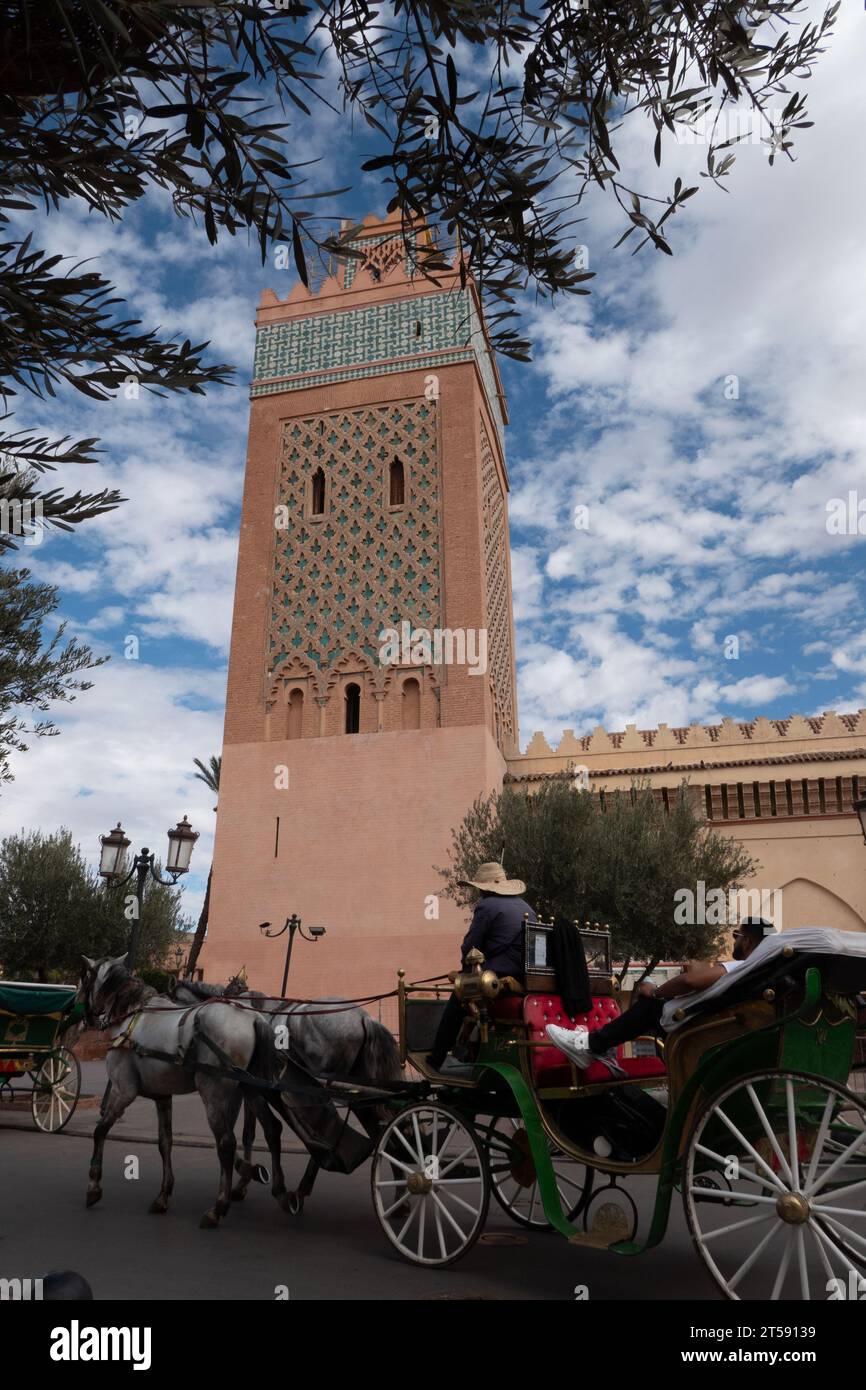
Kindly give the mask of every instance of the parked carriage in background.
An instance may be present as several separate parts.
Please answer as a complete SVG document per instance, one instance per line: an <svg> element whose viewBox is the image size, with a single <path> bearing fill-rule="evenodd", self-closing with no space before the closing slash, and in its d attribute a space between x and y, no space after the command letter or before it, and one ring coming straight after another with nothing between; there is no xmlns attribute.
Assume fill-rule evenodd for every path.
<svg viewBox="0 0 866 1390"><path fill-rule="evenodd" d="M73 1115L80 1094L81 1076L78 1060L63 1041L65 1033L82 1018L81 1006L75 1003L77 986L0 981L0 1104L14 1100L18 1095L27 1093L27 1086L12 1085L15 1078L29 1081L32 1118L40 1130L55 1133L63 1129Z"/></svg>
<svg viewBox="0 0 866 1390"><path fill-rule="evenodd" d="M551 1021L570 1026L549 962L550 926L526 927L526 993L505 992L499 979L476 960L454 985L476 1020L475 1055L461 1073L432 1072L426 1060L445 1001L439 992L398 979L402 1055L425 1080L426 1094L398 1096L372 1160L372 1192L378 1219L391 1244L411 1263L432 1267L451 1265L470 1249L484 1228L490 1195L521 1225L556 1229L574 1244L632 1256L657 1245L665 1234L674 1193L680 1193L696 1251L723 1293L731 1299L826 1299L834 1285L866 1273L866 1104L848 1085L854 1051L858 994L866 989L866 942L831 930L803 929L764 941L745 967L702 995L674 1001L665 1045L619 1048L623 1077L614 1077L600 1061L581 1071L548 1041L543 1028ZM610 966L609 934L582 930L593 994L590 1013L570 1022L594 1029L618 1012ZM637 1240L637 1209L623 1182L637 1175L656 1177L655 1203L648 1232Z"/></svg>

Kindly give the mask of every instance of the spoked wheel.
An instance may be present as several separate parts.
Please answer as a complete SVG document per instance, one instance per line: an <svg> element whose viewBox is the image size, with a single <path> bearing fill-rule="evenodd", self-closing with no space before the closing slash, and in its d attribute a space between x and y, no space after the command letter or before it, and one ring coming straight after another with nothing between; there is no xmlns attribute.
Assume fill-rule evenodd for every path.
<svg viewBox="0 0 866 1390"><path fill-rule="evenodd" d="M538 1179L527 1133L521 1121L510 1117L496 1117L484 1133L493 1195L512 1220L530 1229L548 1231L553 1229L545 1217ZM568 1219L572 1221L583 1208L592 1190L593 1172L556 1147L550 1144L550 1155L562 1208Z"/></svg>
<svg viewBox="0 0 866 1390"><path fill-rule="evenodd" d="M712 1099L697 1118L684 1159L683 1198L688 1222L698 1253L723 1293L732 1300L823 1300L849 1296L866 1274L866 1108L862 1099L834 1082L800 1072L763 1072L741 1079ZM715 1190L705 1180L709 1174L723 1175L728 1183Z"/></svg>
<svg viewBox="0 0 866 1390"><path fill-rule="evenodd" d="M374 1205L380 1224L391 1243L406 1260L427 1267L446 1267L461 1258L477 1240L486 1220L490 1189L485 1152L471 1122L449 1108L432 1101L410 1106L393 1119L381 1135L372 1162L371 1180Z"/></svg>
<svg viewBox="0 0 866 1390"><path fill-rule="evenodd" d="M42 1131L56 1133L63 1129L73 1114L80 1094L81 1082L80 1066L76 1057L66 1048L60 1047L55 1053L45 1059L33 1075L33 1089L31 1106L34 1122Z"/></svg>

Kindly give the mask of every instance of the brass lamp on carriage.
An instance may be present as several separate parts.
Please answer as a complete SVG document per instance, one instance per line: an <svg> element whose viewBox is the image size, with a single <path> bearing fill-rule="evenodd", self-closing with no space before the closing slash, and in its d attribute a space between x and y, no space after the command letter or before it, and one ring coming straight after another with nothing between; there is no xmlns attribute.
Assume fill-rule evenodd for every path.
<svg viewBox="0 0 866 1390"><path fill-rule="evenodd" d="M504 981L493 971L482 969L484 957L477 948L472 948L465 959L468 969L456 975L453 982L454 993L467 1010L479 1023L483 1038L486 1042L487 1019L487 1005L497 998L502 990Z"/></svg>
<svg viewBox="0 0 866 1390"><path fill-rule="evenodd" d="M168 850L166 865L170 878L163 878L155 867L155 855L146 846L134 858L129 873L124 873L126 866L126 853L131 843L119 822L109 835L100 837L101 849L99 873L108 882L122 886L136 877L137 910L133 920L126 960L127 968L133 970L138 946L144 890L148 877L165 886L175 886L180 875L189 871L193 847L199 836L192 828L186 816L167 832Z"/></svg>

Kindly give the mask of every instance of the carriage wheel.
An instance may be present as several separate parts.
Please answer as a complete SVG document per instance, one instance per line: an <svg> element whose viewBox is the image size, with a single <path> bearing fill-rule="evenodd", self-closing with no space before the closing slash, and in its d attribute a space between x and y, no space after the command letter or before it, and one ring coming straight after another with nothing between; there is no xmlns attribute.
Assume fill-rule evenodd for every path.
<svg viewBox="0 0 866 1390"><path fill-rule="evenodd" d="M43 1061L33 1076L32 1113L35 1124L43 1131L56 1133L63 1129L74 1112L80 1092L81 1084L80 1066L76 1057L66 1048L60 1047L57 1051Z"/></svg>
<svg viewBox="0 0 866 1390"><path fill-rule="evenodd" d="M433 1101L412 1105L395 1117L381 1135L372 1161L371 1182L375 1210L385 1235L404 1258L417 1265L443 1268L455 1262L471 1248L484 1226L488 1208L490 1188L485 1152L472 1124L456 1112Z"/></svg>
<svg viewBox="0 0 866 1390"><path fill-rule="evenodd" d="M733 1300L822 1300L858 1297L866 1287L866 1107L862 1099L835 1082L801 1072L761 1072L735 1082L707 1103L694 1125L684 1159L683 1197L688 1223L698 1253L726 1297ZM727 1177L729 1187L714 1189L699 1179L711 1173Z"/></svg>
<svg viewBox="0 0 866 1390"><path fill-rule="evenodd" d="M493 1195L511 1219L532 1230L551 1231L552 1227L545 1217L538 1180L526 1130L520 1120L509 1117L497 1117L491 1122L484 1136ZM592 1190L593 1172L554 1145L548 1144L563 1213L573 1221L583 1208Z"/></svg>

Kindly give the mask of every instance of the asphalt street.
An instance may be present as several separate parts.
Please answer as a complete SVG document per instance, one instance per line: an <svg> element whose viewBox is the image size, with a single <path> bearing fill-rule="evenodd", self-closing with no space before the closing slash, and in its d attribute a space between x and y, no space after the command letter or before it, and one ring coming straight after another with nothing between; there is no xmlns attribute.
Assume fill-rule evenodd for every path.
<svg viewBox="0 0 866 1390"><path fill-rule="evenodd" d="M168 1215L151 1216L147 1209L159 1186L161 1167L157 1147L128 1137L106 1144L103 1200L89 1211L84 1204L90 1145L86 1138L29 1131L22 1115L20 1128L0 1125L3 1176L0 1215L0 1277L39 1277L52 1269L73 1268L89 1279L97 1299L160 1300L273 1300L282 1285L292 1300L575 1299L575 1285L585 1285L590 1300L717 1298L715 1288L697 1260L677 1204L665 1244L642 1257L626 1258L574 1248L559 1236L525 1231L511 1222L492 1201L485 1234L464 1259L448 1271L427 1271L410 1266L391 1251L373 1213L367 1166L348 1177L322 1174L301 1218L291 1218L277 1207L266 1188L254 1188L215 1231L200 1230L197 1221L216 1195L217 1167L213 1148L178 1144L174 1157L176 1189ZM654 1186L652 1180L636 1179L628 1185L640 1208L642 1229L649 1216ZM285 1168L290 1187L299 1180L305 1161L300 1155L286 1155ZM139 1157L139 1179L124 1178L125 1159Z"/></svg>

